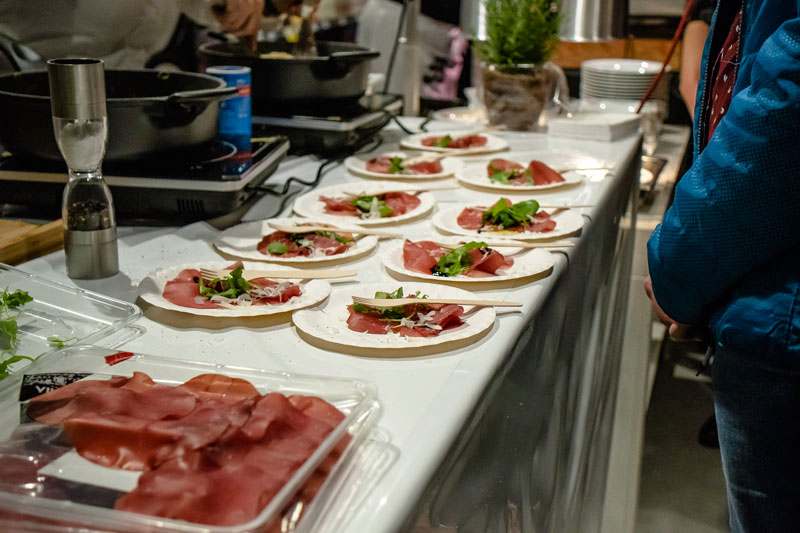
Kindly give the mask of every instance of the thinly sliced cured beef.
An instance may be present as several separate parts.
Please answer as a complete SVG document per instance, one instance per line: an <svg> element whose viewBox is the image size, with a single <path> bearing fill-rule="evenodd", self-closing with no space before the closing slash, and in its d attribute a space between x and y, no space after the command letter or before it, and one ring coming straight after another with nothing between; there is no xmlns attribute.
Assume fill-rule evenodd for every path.
<svg viewBox="0 0 800 533"><path fill-rule="evenodd" d="M301 400L301 409L296 408L290 400L280 394L270 393L261 398L252 409L250 419L239 431L229 434L215 444L176 458L141 476L136 489L118 500L115 508L130 511L212 525L237 525L254 518L325 439L335 426L329 425L330 415L320 416L321 407L311 407ZM312 492L316 490L322 481L316 478ZM304 411L311 411L318 416L310 416Z"/></svg>
<svg viewBox="0 0 800 533"><path fill-rule="evenodd" d="M479 135L468 135L459 137L452 138L446 148L457 149L461 149L479 147L485 146L489 140L485 136ZM424 146L432 147L440 144L445 137L443 136L433 136L422 139L421 144Z"/></svg>
<svg viewBox="0 0 800 533"><path fill-rule="evenodd" d="M431 241L423 241L413 242L406 239L403 246L403 258L405 268L417 272L425 274L431 274L433 269L437 264L438 260L446 251Z"/></svg>
<svg viewBox="0 0 800 533"><path fill-rule="evenodd" d="M64 435L83 457L103 466L143 471L136 488L116 501L116 509L210 525L237 525L253 520L345 417L338 409L319 398L308 396L286 397L275 392L260 396L252 384L240 379L210 374L200 375L177 387L156 384L147 375L138 373L131 378L117 377L107 381L83 380L32 399L29 412L39 415L39 421L62 426ZM349 441L346 435L320 465L296 497L309 503L325 480ZM1 479L33 479L34 472L28 465L6 460L0 465ZM78 405L68 418L47 416L70 404ZM126 398L125 402L90 397L97 391ZM193 408L174 409L186 396L194 402ZM0 457L8 458L0 449Z"/></svg>
<svg viewBox="0 0 800 533"><path fill-rule="evenodd" d="M559 183L566 181L563 176L543 162L534 160L529 163L527 173L532 177L534 185L543 185Z"/></svg>
<svg viewBox="0 0 800 533"><path fill-rule="evenodd" d="M464 313L464 310L462 306L451 304L440 306L431 319L431 322L439 326L444 330L455 328L463 324L461 317Z"/></svg>
<svg viewBox="0 0 800 533"><path fill-rule="evenodd" d="M267 235L262 238L257 247L258 251L263 254L282 258L301 257L305 257L313 255L317 252L327 256L336 255L346 252L354 243L342 243L335 239L314 233L302 234L302 241L307 241L310 245L301 245L294 239L290 238L289 234L284 232L277 231ZM268 248L274 241L283 244L286 248L286 252L279 254L273 254L269 252ZM346 233L340 233L339 235L347 239L352 240L352 234Z"/></svg>
<svg viewBox="0 0 800 533"><path fill-rule="evenodd" d="M333 213L338 215L357 216L359 215L359 210L352 202L352 198L348 197L344 198L336 198L325 196L320 196L319 200L324 203L326 212Z"/></svg>
<svg viewBox="0 0 800 533"><path fill-rule="evenodd" d="M389 326L388 324L375 315L371 314L357 312L353 310L353 306L348 306L349 318L348 316L347 322L348 328L353 331L375 334L384 334L388 332Z"/></svg>
<svg viewBox="0 0 800 533"><path fill-rule="evenodd" d="M377 173L388 174L435 174L443 171L442 164L438 161L421 161L404 167L403 171L394 173L390 172L392 165L390 156L381 156L370 160L366 164L366 170Z"/></svg>
<svg viewBox="0 0 800 533"><path fill-rule="evenodd" d="M516 162L499 158L495 158L490 161L487 167L487 172L489 176L491 176L499 172L510 172L514 175L523 173L526 167Z"/></svg>
<svg viewBox="0 0 800 533"><path fill-rule="evenodd" d="M436 160L437 161L422 161L407 166L406 169L410 174L437 174L443 172L443 168L440 161Z"/></svg>
<svg viewBox="0 0 800 533"><path fill-rule="evenodd" d="M59 424L76 416L84 416L88 413L99 415L122 415L133 416L146 420L159 420L165 418L187 416L196 406L196 396L186 391L169 386L153 384L146 388L142 387L141 373L135 373L133 378L117 378L107 381L96 380L79 381L33 399L28 403L27 414L34 420L47 424ZM129 389L126 385L130 382L134 385Z"/></svg>
<svg viewBox="0 0 800 533"><path fill-rule="evenodd" d="M243 400L258 398L260 395L256 388L248 381L238 378L233 378L218 374L201 374L185 382L176 388L187 390L203 399L208 399L217 400L228 403L237 403Z"/></svg>
<svg viewBox="0 0 800 533"><path fill-rule="evenodd" d="M257 298L253 300L253 305L262 304L277 304L284 303L295 297L298 297L302 295L302 289L299 285L292 283L283 288L278 295L266 297ZM264 288L273 288L279 286L278 282L265 278L254 278L249 282L253 285Z"/></svg>
<svg viewBox="0 0 800 533"><path fill-rule="evenodd" d="M200 296L198 281L201 275L199 270L195 269L184 269L174 279L167 281L163 291L163 297L168 301L172 303L183 307L203 309L215 309L220 307L216 304Z"/></svg>
<svg viewBox="0 0 800 533"><path fill-rule="evenodd" d="M513 258L506 257L495 250L490 250L488 254L484 254L483 260L479 265L474 267L474 268L492 275L497 275L499 270L505 270L512 267L514 263Z"/></svg>
<svg viewBox="0 0 800 533"><path fill-rule="evenodd" d="M481 228L483 224L483 209L474 207L470 207L463 209L457 218L458 225L464 229L477 230Z"/></svg>
<svg viewBox="0 0 800 533"><path fill-rule="evenodd" d="M367 171L386 174L390 173L391 163L391 157L387 156L379 156L379 157L371 159L367 161L365 167Z"/></svg>
<svg viewBox="0 0 800 533"><path fill-rule="evenodd" d="M419 207L421 200L415 195L404 192L390 192L380 196L383 200L392 210L392 216L397 216L405 214Z"/></svg>

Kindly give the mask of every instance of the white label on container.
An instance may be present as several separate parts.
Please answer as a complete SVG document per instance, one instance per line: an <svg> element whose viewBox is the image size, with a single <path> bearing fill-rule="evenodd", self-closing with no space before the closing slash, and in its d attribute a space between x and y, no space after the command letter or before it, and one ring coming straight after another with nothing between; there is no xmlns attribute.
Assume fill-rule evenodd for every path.
<svg viewBox="0 0 800 533"><path fill-rule="evenodd" d="M136 487L141 473L100 466L83 458L73 449L39 470L39 474L59 478L69 481L92 485L124 492L130 492Z"/></svg>

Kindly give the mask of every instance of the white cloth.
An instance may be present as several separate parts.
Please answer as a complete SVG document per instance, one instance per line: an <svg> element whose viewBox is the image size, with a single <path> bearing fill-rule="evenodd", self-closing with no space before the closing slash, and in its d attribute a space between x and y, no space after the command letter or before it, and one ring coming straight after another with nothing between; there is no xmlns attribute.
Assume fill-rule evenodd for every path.
<svg viewBox="0 0 800 533"><path fill-rule="evenodd" d="M215 25L215 20L210 9L210 0L0 0L0 31L29 46L45 58L72 56L98 57L104 60L107 68L143 68L148 59L167 45L182 12L200 24Z"/></svg>

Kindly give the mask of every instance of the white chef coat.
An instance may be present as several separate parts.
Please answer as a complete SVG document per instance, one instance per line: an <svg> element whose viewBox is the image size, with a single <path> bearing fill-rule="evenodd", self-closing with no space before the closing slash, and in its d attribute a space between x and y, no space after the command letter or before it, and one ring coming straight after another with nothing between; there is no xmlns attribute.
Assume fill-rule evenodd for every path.
<svg viewBox="0 0 800 533"><path fill-rule="evenodd" d="M167 45L175 29L180 13L185 14L200 24L217 28L217 22L210 11L211 0L0 0L0 31L28 46L45 58L73 56L97 57L104 60L107 68L143 68L148 59Z"/></svg>

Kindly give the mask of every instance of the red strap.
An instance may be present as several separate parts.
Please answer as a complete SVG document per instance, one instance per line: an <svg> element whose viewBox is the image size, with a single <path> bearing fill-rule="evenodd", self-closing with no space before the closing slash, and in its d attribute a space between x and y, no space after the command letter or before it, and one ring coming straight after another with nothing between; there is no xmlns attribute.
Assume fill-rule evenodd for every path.
<svg viewBox="0 0 800 533"><path fill-rule="evenodd" d="M662 78L673 56L677 46L689 21L692 12L694 8L694 0L687 0L685 7L678 26L670 44L670 47L663 62L661 69L658 74L651 83L647 91L640 101L636 111L637 114L641 112L645 104L652 96L655 90Z"/></svg>

